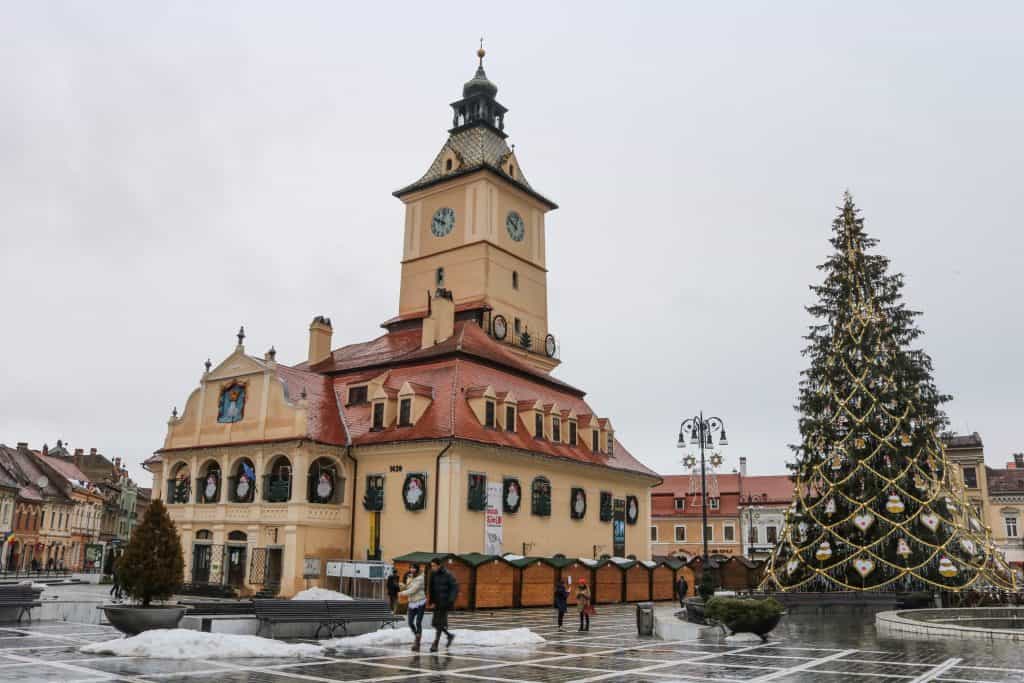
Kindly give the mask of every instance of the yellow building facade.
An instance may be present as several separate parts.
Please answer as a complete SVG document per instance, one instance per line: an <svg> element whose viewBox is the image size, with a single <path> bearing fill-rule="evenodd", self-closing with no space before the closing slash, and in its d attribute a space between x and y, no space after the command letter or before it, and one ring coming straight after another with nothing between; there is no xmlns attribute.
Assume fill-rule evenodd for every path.
<svg viewBox="0 0 1024 683"><path fill-rule="evenodd" d="M649 559L650 489L661 479L624 449L609 418L600 416L586 401L584 392L549 374L560 363L558 342L548 325L545 215L557 206L530 186L504 134L505 108L496 101L497 88L484 74L481 51L479 68L455 104L449 138L420 180L394 193L406 206L405 227L395 226L404 247L397 316L382 323L386 333L371 341L335 347L331 319L318 315L310 324L308 358L291 366L278 362L273 349L257 357L245 352L243 329L232 352L215 366L209 362L181 412L172 412L164 444L146 463L154 476L153 496L164 500L183 540L187 581L231 585L246 593L268 590L286 595L322 579L328 559L388 559L415 551L598 557L605 555Z"/></svg>

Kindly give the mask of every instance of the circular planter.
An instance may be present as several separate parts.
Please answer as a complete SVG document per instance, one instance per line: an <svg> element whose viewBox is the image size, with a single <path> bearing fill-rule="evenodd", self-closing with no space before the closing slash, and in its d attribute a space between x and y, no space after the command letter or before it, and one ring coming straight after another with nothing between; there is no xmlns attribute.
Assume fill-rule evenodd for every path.
<svg viewBox="0 0 1024 683"><path fill-rule="evenodd" d="M723 624L733 633L753 633L759 636L762 640L766 640L766 636L778 625L784 613L780 613L763 618L742 618L728 621Z"/></svg>
<svg viewBox="0 0 1024 683"><path fill-rule="evenodd" d="M109 622L118 630L128 635L135 635L144 631L156 629L172 629L176 628L186 612L187 607L169 606L146 607L118 605L104 605L97 608L103 610Z"/></svg>

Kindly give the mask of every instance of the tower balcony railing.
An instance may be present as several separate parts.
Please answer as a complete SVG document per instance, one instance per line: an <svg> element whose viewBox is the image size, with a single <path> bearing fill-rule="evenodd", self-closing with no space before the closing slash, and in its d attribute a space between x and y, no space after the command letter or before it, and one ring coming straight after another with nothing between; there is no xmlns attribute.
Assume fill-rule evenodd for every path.
<svg viewBox="0 0 1024 683"><path fill-rule="evenodd" d="M556 360L560 360L561 348L559 340L551 333L544 335L535 335L526 331L518 334L512 329L507 330L503 339L496 333L501 331L500 325L496 332L493 320L489 336L502 343L535 354Z"/></svg>

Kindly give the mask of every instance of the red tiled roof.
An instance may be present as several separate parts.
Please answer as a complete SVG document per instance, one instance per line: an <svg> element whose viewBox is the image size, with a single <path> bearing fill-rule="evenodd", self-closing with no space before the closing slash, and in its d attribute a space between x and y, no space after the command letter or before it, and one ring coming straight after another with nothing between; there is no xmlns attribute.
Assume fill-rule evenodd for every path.
<svg viewBox="0 0 1024 683"><path fill-rule="evenodd" d="M591 410L582 399L541 382L480 363L471 358L456 357L420 365L393 368L388 380L397 382L412 381L434 387L434 399L415 425L408 427L393 426L379 431L371 431L372 408L368 405L346 406L344 416L356 445L363 445L427 439L457 438L540 453L553 457L656 476L654 472L642 465L617 442L614 456L591 452L581 440L575 447L534 438L520 418L515 432L486 428L479 422L469 406L467 395L477 395L482 387L490 386L513 392L516 396L531 397L530 406L536 400L570 406L577 410ZM347 385L347 377L340 376L335 379L336 386L340 391Z"/></svg>
<svg viewBox="0 0 1024 683"><path fill-rule="evenodd" d="M689 490L690 475L662 475L663 483L651 490L653 494L670 493L678 497L684 496ZM719 490L722 495L732 493L739 494L740 490L739 479L739 473L724 473L717 475Z"/></svg>
<svg viewBox="0 0 1024 683"><path fill-rule="evenodd" d="M290 401L295 402L300 401L304 390L308 406L307 417L307 435L312 439L326 443L339 445L346 444L346 437L338 409L338 402L331 379L319 374L278 364L275 369L278 377L284 382L287 396Z"/></svg>
<svg viewBox="0 0 1024 683"><path fill-rule="evenodd" d="M742 493L744 497L757 496L762 502L777 503L790 503L793 498L794 483L788 475L759 475L742 477ZM766 495L767 499L762 498Z"/></svg>
<svg viewBox="0 0 1024 683"><path fill-rule="evenodd" d="M1024 494L1024 469L1013 468L999 469L986 467L987 473L987 482L989 493L994 494L1005 493Z"/></svg>

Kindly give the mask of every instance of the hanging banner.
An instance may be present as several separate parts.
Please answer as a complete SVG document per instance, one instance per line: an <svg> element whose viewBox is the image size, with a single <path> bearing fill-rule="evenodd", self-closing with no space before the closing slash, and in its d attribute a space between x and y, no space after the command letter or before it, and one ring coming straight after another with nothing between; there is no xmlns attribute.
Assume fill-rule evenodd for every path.
<svg viewBox="0 0 1024 683"><path fill-rule="evenodd" d="M493 555L501 555L503 540L503 510L502 506L503 488L503 483L487 483L487 503L485 513L485 535L484 554Z"/></svg>

